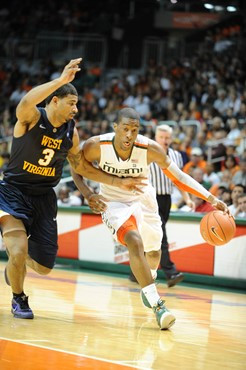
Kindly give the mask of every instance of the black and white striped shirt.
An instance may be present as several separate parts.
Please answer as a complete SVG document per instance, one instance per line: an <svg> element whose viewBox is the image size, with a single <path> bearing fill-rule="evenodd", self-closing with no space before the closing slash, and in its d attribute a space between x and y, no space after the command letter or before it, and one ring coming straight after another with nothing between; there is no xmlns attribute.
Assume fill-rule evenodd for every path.
<svg viewBox="0 0 246 370"><path fill-rule="evenodd" d="M173 184L171 180L165 175L161 169L157 164L153 162L150 166L150 179L151 183L155 188L158 195L170 194L171 195L173 188ZM182 169L183 167L183 160L181 154L177 151L170 148L168 150L168 155L173 162L180 168Z"/></svg>

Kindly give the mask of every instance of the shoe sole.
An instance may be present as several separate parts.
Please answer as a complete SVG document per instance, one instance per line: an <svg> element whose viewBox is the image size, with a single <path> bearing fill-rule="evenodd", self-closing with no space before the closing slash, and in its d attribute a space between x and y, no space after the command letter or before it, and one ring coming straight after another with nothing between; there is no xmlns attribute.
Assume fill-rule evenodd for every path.
<svg viewBox="0 0 246 370"><path fill-rule="evenodd" d="M180 277L176 277L178 278L174 280L174 281L167 284L169 286L167 287L172 287L181 282L184 278L185 277L181 275Z"/></svg>
<svg viewBox="0 0 246 370"><path fill-rule="evenodd" d="M160 329L162 330L166 330L173 326L176 320L175 316L169 312L166 312L166 313L162 315L160 322Z"/></svg>
<svg viewBox="0 0 246 370"><path fill-rule="evenodd" d="M28 315L26 316L22 316L17 313L12 309L11 310L12 315L13 313L14 318L25 319L33 319L34 317L34 315L30 313L28 317Z"/></svg>

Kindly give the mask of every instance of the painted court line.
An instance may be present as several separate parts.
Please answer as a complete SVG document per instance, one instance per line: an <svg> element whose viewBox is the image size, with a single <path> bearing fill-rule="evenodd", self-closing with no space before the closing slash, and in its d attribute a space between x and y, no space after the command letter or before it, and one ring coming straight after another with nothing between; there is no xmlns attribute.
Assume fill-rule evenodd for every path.
<svg viewBox="0 0 246 370"><path fill-rule="evenodd" d="M21 346L32 347L42 351L51 351L53 358L56 352L58 356L63 355L61 359L65 369L66 361L67 359L67 365L70 366L71 362L77 365L78 361L76 358L80 358L81 360L85 362L82 366L76 367L71 367L74 369L79 368L92 369L113 370L120 369L124 370L131 369L136 369L145 370L148 368L144 367L126 365L119 361L108 360L94 356L85 355L70 351L53 348L48 346L31 343L27 343L26 341L19 340L15 340L4 337L0 337L0 365L2 361L11 362L11 358L9 359L5 358L3 359L2 355L4 352L3 348L1 351L1 341L8 342L12 343L15 347L19 345ZM69 359L65 355L73 356ZM45 358L43 352L41 357ZM29 369L25 363L26 369L27 370ZM12 353L16 352L16 348ZM31 355L35 357L35 353ZM46 353L46 356L50 355ZM30 369L34 369L31 366ZM36 370L40 368L36 368ZM19 362L19 356L18 359ZM69 369L69 367L66 368Z"/></svg>

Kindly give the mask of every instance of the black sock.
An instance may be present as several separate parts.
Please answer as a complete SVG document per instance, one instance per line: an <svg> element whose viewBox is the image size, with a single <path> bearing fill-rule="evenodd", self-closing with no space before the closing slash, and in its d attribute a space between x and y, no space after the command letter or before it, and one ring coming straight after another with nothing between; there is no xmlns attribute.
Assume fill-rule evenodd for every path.
<svg viewBox="0 0 246 370"><path fill-rule="evenodd" d="M22 297L24 295L25 297L25 293L23 291L19 294L13 293L13 297L15 298Z"/></svg>

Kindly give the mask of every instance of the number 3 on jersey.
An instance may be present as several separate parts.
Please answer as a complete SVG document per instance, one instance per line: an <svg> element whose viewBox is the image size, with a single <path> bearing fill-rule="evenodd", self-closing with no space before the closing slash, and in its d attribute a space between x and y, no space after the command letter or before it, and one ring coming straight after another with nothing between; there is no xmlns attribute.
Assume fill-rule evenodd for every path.
<svg viewBox="0 0 246 370"><path fill-rule="evenodd" d="M39 159L38 163L40 164L38 165L44 166L48 166L52 159L55 153L56 152L52 149L45 148L47 149L44 149L42 153L44 154L44 158L43 159Z"/></svg>

